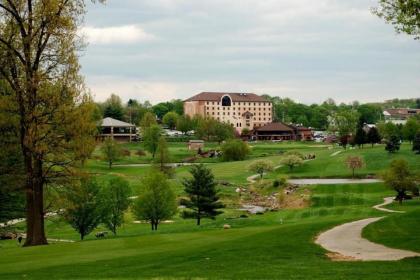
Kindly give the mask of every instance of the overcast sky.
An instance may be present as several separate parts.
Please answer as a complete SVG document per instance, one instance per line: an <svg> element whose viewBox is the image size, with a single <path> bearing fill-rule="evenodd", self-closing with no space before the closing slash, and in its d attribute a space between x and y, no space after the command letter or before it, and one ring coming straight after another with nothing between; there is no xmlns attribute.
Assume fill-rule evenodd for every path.
<svg viewBox="0 0 420 280"><path fill-rule="evenodd" d="M378 2L373 0L195 0L108 0L106 5L88 4L88 12L83 30L89 44L82 55L81 62L86 81L97 101L103 101L112 93L118 94L125 101L132 98L142 101L148 100L153 103L178 98L183 99L202 91L219 91L252 92L290 98L302 103L319 103L330 97L339 102L349 102L356 100L364 102L398 98L420 97L420 42L404 34L396 35L392 27L370 13L370 9Z"/></svg>

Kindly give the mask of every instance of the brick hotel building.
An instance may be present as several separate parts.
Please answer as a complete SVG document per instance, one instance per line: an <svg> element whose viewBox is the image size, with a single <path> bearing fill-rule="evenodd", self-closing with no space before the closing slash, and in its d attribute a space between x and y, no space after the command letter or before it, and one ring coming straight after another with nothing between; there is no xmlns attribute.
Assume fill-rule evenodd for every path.
<svg viewBox="0 0 420 280"><path fill-rule="evenodd" d="M234 93L212 92L202 92L184 101L184 113L192 117L195 115L199 115L205 117L211 117L223 122L230 123L240 133L244 127L250 130L261 127L272 122L272 103L264 98L253 93Z"/></svg>

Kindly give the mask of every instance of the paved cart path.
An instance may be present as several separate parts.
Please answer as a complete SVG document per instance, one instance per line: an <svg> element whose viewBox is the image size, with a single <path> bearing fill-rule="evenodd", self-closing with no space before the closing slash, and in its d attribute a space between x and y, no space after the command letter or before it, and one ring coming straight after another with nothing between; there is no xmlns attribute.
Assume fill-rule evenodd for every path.
<svg viewBox="0 0 420 280"><path fill-rule="evenodd" d="M410 257L420 256L420 253L404 250L390 248L383 245L374 243L362 237L362 230L368 225L384 218L385 217L377 217L373 218L369 218L340 225L320 234L316 239L315 243L319 244L328 251L333 252L332 257L338 260L350 260L373 261L395 261ZM372 207L378 210L386 212L402 212L383 208L383 206L393 203L393 198L385 198L383 203Z"/></svg>

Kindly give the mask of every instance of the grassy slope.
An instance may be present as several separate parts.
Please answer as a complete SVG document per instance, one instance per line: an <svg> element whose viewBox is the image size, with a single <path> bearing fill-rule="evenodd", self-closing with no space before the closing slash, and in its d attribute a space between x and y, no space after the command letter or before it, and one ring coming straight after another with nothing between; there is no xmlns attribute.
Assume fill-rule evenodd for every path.
<svg viewBox="0 0 420 280"><path fill-rule="evenodd" d="M341 149L327 150L323 149L313 150L317 157L315 160L307 162L303 165L294 169L291 173L286 166L279 169L269 177L273 178L278 175L285 174L291 177L301 178L305 177L310 178L347 177L351 177L351 172L346 167L344 163L347 156L352 155L357 155L362 157L366 164L362 169L356 171L357 176L365 176L369 174L379 174L388 167L392 160L401 158L405 159L409 162L410 168L414 171L420 171L420 157L414 155L409 144L403 144L399 152L394 154L387 153L382 145L377 146L373 148L369 146L363 149L351 149L345 150ZM330 155L337 151L341 151L342 152L335 156Z"/></svg>
<svg viewBox="0 0 420 280"><path fill-rule="evenodd" d="M102 278L127 279L156 277L163 278L191 277L210 278L269 278L306 279L310 278L325 279L389 279L395 277L406 279L415 279L420 272L420 259L410 259L397 262L332 262L325 257L323 249L313 243L313 238L320 232L337 224L356 219L384 214L370 208L371 205L381 202L383 197L391 194L382 184L373 185L323 186L312 187L312 207L299 210L285 210L245 219L225 219L237 217L237 213L229 212L214 221L208 221L201 227L195 227L192 221L177 220L173 225L163 225L158 234L151 234L148 225L130 223L123 228L120 237L97 241L93 240L71 244L57 244L44 247L27 248L21 249L9 241L2 250L0 261L0 279L39 279L82 278L89 279ZM403 215L393 214L382 222L395 237L402 234L391 220L409 219L418 215L418 206L406 207L409 212ZM66 225L48 225L48 234L60 237ZM369 237L377 239L379 229L373 228ZM403 248L405 245L388 240L390 246ZM221 226L226 222L232 225L232 230L222 230ZM404 236L405 241L412 243L416 237ZM69 234L66 229L63 236L70 238ZM410 225L419 225L412 221Z"/></svg>

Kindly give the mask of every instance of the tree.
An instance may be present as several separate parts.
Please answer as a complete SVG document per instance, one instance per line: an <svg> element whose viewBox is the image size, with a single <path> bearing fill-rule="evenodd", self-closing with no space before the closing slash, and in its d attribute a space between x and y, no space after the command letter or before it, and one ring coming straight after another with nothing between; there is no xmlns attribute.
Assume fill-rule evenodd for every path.
<svg viewBox="0 0 420 280"><path fill-rule="evenodd" d="M80 234L81 241L85 236L92 232L101 222L103 220L104 210L102 205L104 204L101 199L99 183L93 178L83 178L79 184L64 190L64 193L66 204L63 215L65 220Z"/></svg>
<svg viewBox="0 0 420 280"><path fill-rule="evenodd" d="M385 173L383 177L385 184L389 187L393 189L397 192L396 201L397 199L401 205L404 198L406 198L406 192L414 189L415 185L413 177L409 170L408 164L406 160L401 159L397 159L392 161L389 169Z"/></svg>
<svg viewBox="0 0 420 280"><path fill-rule="evenodd" d="M356 177L355 176L355 170L358 169L362 168L364 165L364 159L359 156L348 156L345 161L346 167L352 170L352 178Z"/></svg>
<svg viewBox="0 0 420 280"><path fill-rule="evenodd" d="M124 212L127 210L131 203L130 197L131 191L128 181L124 179L119 177L115 177L109 181L109 184L105 188L103 192L103 201L105 209L104 216L102 221L113 234L116 235L118 226L119 227L124 223Z"/></svg>
<svg viewBox="0 0 420 280"><path fill-rule="evenodd" d="M144 116L149 110L148 106L146 102L142 104L137 101L138 100L129 99L129 100L125 109L125 119L130 123L139 125L141 121Z"/></svg>
<svg viewBox="0 0 420 280"><path fill-rule="evenodd" d="M144 179L144 187L141 194L139 196L135 201L133 209L135 215L138 219L150 222L153 231L158 229L159 223L163 220L171 218L176 212L177 207L175 197L175 195L171 189L168 181L165 175L159 172L153 171Z"/></svg>
<svg viewBox="0 0 420 280"><path fill-rule="evenodd" d="M363 149L363 145L367 142L367 136L365 130L364 131L363 127L359 127L356 132L355 136L354 137L354 142L359 148L362 147Z"/></svg>
<svg viewBox="0 0 420 280"><path fill-rule="evenodd" d="M376 125L381 136L383 136L383 138L389 140L392 135L399 136L400 136L400 132L398 128L394 123L390 122L381 122Z"/></svg>
<svg viewBox="0 0 420 280"><path fill-rule="evenodd" d="M165 114L162 119L162 123L166 125L170 129L175 129L176 127L179 116L177 113L173 112L169 112Z"/></svg>
<svg viewBox="0 0 420 280"><path fill-rule="evenodd" d="M419 122L414 118L409 118L406 123L403 127L402 130L403 138L411 143L414 139L416 135L417 132L420 128Z"/></svg>
<svg viewBox="0 0 420 280"><path fill-rule="evenodd" d="M214 218L223 212L217 210L225 207L219 200L218 192L216 188L217 183L215 182L214 177L210 169L206 168L203 164L192 166L190 172L193 178L184 179L183 184L188 198L181 201L182 205L186 206L187 210L183 212L183 218L195 218L197 225L200 225L202 218L216 219Z"/></svg>
<svg viewBox="0 0 420 280"><path fill-rule="evenodd" d="M271 171L275 168L274 167L271 161L263 160L258 160L253 162L248 166L248 170L252 172L254 172L260 175L260 179L262 179L265 172Z"/></svg>
<svg viewBox="0 0 420 280"><path fill-rule="evenodd" d="M230 124L226 123L217 122L215 125L214 130L214 132L216 140L219 144L220 146L220 143L228 139L230 139L234 137L234 129Z"/></svg>
<svg viewBox="0 0 420 280"><path fill-rule="evenodd" d="M379 7L373 9L373 13L379 17L384 19L387 23L391 23L394 27L397 33L401 33L402 32L414 36L415 39L420 39L420 18L419 16L420 4L418 0L379 0Z"/></svg>
<svg viewBox="0 0 420 280"><path fill-rule="evenodd" d="M171 111L169 107L168 109L167 103L160 103L153 106L152 109L156 116L160 119L162 119L165 114Z"/></svg>
<svg viewBox="0 0 420 280"><path fill-rule="evenodd" d="M158 147L158 143L161 136L161 129L159 125L153 125L149 127L144 131L143 139L146 150L150 152L154 160L155 156Z"/></svg>
<svg viewBox="0 0 420 280"><path fill-rule="evenodd" d="M247 143L241 140L233 139L234 140L229 140L225 143L221 147L223 159L225 161L237 161L244 160L250 152L250 151L249 147Z"/></svg>
<svg viewBox="0 0 420 280"><path fill-rule="evenodd" d="M241 132L241 136L246 136L250 135L251 131L247 128L243 128Z"/></svg>
<svg viewBox="0 0 420 280"><path fill-rule="evenodd" d="M167 143L164 136L160 136L157 147L157 153L156 151L157 156L155 160L155 161L158 165L161 172L166 172L166 165L170 160L169 152Z"/></svg>
<svg viewBox="0 0 420 280"><path fill-rule="evenodd" d="M373 147L375 143L376 144L381 142L381 137L377 128L375 127L371 127L368 132L367 135L367 142L371 144L372 146Z"/></svg>
<svg viewBox="0 0 420 280"><path fill-rule="evenodd" d="M143 117L140 123L140 127L141 127L143 133L144 133L146 129L152 126L157 124L156 117L153 113L149 112L146 112Z"/></svg>
<svg viewBox="0 0 420 280"><path fill-rule="evenodd" d="M76 164L74 151L84 142L74 140L82 135L94 135L94 131L84 131L86 126L79 127L80 123L93 121L85 115L80 119L79 110L93 101L83 89L83 80L80 76L77 53L81 47L78 32L85 9L85 1L81 0L70 1L66 0L49 1L21 0L0 0L0 79L6 82L12 93L12 108L16 108L15 115L18 120L17 128L24 166L26 205L26 224L27 228L25 246L47 244L44 227L44 186L57 180L65 186L65 180L72 172Z"/></svg>
<svg viewBox="0 0 420 280"><path fill-rule="evenodd" d="M418 154L420 154L420 132L419 130L416 134L415 139L414 137L413 143L412 150L416 152Z"/></svg>
<svg viewBox="0 0 420 280"><path fill-rule="evenodd" d="M25 213L25 198L23 188L25 184L24 177L24 164L20 146L18 142L19 134L17 129L18 125L18 119L14 117L14 108L10 106L14 103L9 101L12 97L10 92L0 79L0 167L0 224L16 218L24 217Z"/></svg>
<svg viewBox="0 0 420 280"><path fill-rule="evenodd" d="M337 131L340 137L347 136L352 134L355 132L357 124L359 119L359 115L357 111L351 110L344 110L342 111L337 113L333 115L332 121L331 123L330 130L335 131Z"/></svg>
<svg viewBox="0 0 420 280"><path fill-rule="evenodd" d="M394 153L400 149L400 139L396 135L392 135L389 140L387 140L385 148L385 150L389 152L390 153Z"/></svg>
<svg viewBox="0 0 420 280"><path fill-rule="evenodd" d="M369 124L376 124L379 119L382 113L381 107L377 105L367 104L363 104L357 107L357 111L360 115L359 119L359 123L360 125Z"/></svg>
<svg viewBox="0 0 420 280"><path fill-rule="evenodd" d="M104 158L108 163L109 169L111 169L114 162L120 158L121 154L121 150L117 142L110 137L108 137L104 139L104 140L101 147L101 151Z"/></svg>
<svg viewBox="0 0 420 280"><path fill-rule="evenodd" d="M186 134L193 129L193 124L191 118L187 115L181 115L183 116L179 116L176 126L177 130L181 131L182 133Z"/></svg>
<svg viewBox="0 0 420 280"><path fill-rule="evenodd" d="M208 141L212 140L211 139L215 134L216 126L218 122L215 119L211 118L197 118L195 119L196 125L196 134L199 138L204 139Z"/></svg>
<svg viewBox="0 0 420 280"><path fill-rule="evenodd" d="M299 166L303 164L303 162L302 158L296 155L288 155L290 156L286 156L279 162L282 164L288 166L290 171L291 171L295 168L293 167Z"/></svg>
<svg viewBox="0 0 420 280"><path fill-rule="evenodd" d="M119 120L123 120L124 118L124 108L123 108L121 99L118 95L112 94L111 95L105 102L104 105L104 118L109 117Z"/></svg>

